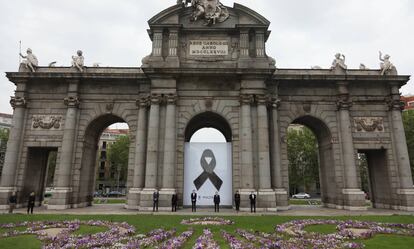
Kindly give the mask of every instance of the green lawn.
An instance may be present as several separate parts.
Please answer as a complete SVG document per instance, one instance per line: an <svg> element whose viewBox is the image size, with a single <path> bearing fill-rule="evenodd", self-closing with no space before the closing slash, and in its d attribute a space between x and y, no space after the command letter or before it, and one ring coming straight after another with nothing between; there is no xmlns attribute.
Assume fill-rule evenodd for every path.
<svg viewBox="0 0 414 249"><path fill-rule="evenodd" d="M290 199L289 201L289 205L321 205L321 201L319 200L314 200L298 199Z"/></svg>
<svg viewBox="0 0 414 249"><path fill-rule="evenodd" d="M125 204L126 202L126 200L124 199L94 199L93 202L93 204Z"/></svg>
<svg viewBox="0 0 414 249"><path fill-rule="evenodd" d="M24 221L31 221L54 220L58 221L79 219L80 220L106 220L116 222L126 222L136 227L138 233L146 233L157 228L171 229L176 228L178 234L187 230L189 226L179 224L184 219L193 218L193 216L189 217L183 216L141 215L84 215L80 216L68 215L0 215L0 223L12 223ZM318 217L297 217L273 216L235 216L222 218L233 220L236 224L227 226L208 226L214 235L214 239L224 248L229 248L219 232L223 229L234 235L237 228L271 233L274 232L275 225L293 220L308 219L317 219ZM362 242L369 248L375 249L388 248L413 248L414 242L414 237L391 236L379 235L374 238ZM359 216L357 217L320 217L322 219L327 219L350 220L348 219L391 223L410 223L414 224L414 216ZM15 238L0 239L0 249L12 248L17 249L22 248L40 248L41 244L34 236L20 236ZM326 233L335 232L335 226L327 225L314 225L306 228L307 231ZM75 234L89 234L106 231L105 227L96 227L83 225ZM198 236L201 235L204 226L197 225L193 227L195 231L193 235L186 244L184 248L191 248Z"/></svg>

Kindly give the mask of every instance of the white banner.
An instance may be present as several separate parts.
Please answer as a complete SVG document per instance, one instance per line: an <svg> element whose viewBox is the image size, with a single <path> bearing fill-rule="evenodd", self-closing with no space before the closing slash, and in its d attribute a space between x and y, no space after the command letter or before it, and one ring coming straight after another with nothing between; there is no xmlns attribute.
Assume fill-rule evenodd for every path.
<svg viewBox="0 0 414 249"><path fill-rule="evenodd" d="M197 194L197 206L214 206L213 197L216 191L219 192L221 201L220 205L232 206L232 152L231 143L185 143L185 149L184 174L184 193L183 195L184 205L188 206L191 205L191 199L190 195L194 189Z"/></svg>

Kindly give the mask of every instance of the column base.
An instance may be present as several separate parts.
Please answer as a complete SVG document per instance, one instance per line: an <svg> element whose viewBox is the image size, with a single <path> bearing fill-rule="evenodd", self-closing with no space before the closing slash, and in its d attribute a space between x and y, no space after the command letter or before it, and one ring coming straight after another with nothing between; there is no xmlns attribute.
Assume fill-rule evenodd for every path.
<svg viewBox="0 0 414 249"><path fill-rule="evenodd" d="M274 190L272 189L261 189L258 191L257 198L257 205L259 209L259 210L266 211L275 212L277 211L276 202L276 194Z"/></svg>
<svg viewBox="0 0 414 249"><path fill-rule="evenodd" d="M140 210L145 211L152 211L153 203L153 193L158 190L154 188L146 188L142 190L140 196Z"/></svg>
<svg viewBox="0 0 414 249"><path fill-rule="evenodd" d="M48 204L47 209L52 210L60 210L69 209L73 207L73 206L70 200L71 200L72 192L72 188L63 188L57 187L52 190L52 196Z"/></svg>
<svg viewBox="0 0 414 249"><path fill-rule="evenodd" d="M408 211L413 212L414 210L414 189L400 189L397 191L399 198L399 200L400 204L398 208L403 211Z"/></svg>
<svg viewBox="0 0 414 249"><path fill-rule="evenodd" d="M274 190L276 199L276 203L278 210L285 210L283 211L289 210L289 197L288 192L284 189L276 189Z"/></svg>
<svg viewBox="0 0 414 249"><path fill-rule="evenodd" d="M253 192L257 194L255 189L241 189L239 190L240 198L240 210L243 211L250 211L250 202L249 195Z"/></svg>
<svg viewBox="0 0 414 249"><path fill-rule="evenodd" d="M159 210L167 211L171 211L172 201L171 203L172 195L175 194L176 194L176 189L172 189L166 188L165 189L161 189L159 193L160 194L159 201Z"/></svg>
<svg viewBox="0 0 414 249"><path fill-rule="evenodd" d="M17 189L14 187L0 187L0 210L7 210L9 209L8 200L11 195L13 192L17 192Z"/></svg>
<svg viewBox="0 0 414 249"><path fill-rule="evenodd" d="M128 194L127 199L127 203L126 208L130 210L139 210L140 208L140 198L142 189L140 188L130 188Z"/></svg>
<svg viewBox="0 0 414 249"><path fill-rule="evenodd" d="M363 211L368 209L368 207L364 204L366 203L365 198L365 193L359 189L342 189L342 191L344 202L343 209L353 211Z"/></svg>

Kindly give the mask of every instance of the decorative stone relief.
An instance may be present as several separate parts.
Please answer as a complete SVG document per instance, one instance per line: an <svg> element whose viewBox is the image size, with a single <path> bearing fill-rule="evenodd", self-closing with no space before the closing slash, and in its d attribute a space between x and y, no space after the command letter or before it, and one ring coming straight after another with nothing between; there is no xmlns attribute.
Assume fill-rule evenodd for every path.
<svg viewBox="0 0 414 249"><path fill-rule="evenodd" d="M225 21L229 18L229 13L226 7L218 0L193 0L191 1L185 0L185 5L191 2L191 5L193 9L193 13L191 17L191 21L195 22L200 19L204 19L206 25L213 25L217 23L221 23Z"/></svg>
<svg viewBox="0 0 414 249"><path fill-rule="evenodd" d="M357 131L360 132L384 132L383 118L377 117L357 117L359 118L354 118L354 123Z"/></svg>
<svg viewBox="0 0 414 249"><path fill-rule="evenodd" d="M34 115L32 119L32 128L35 129L48 129L46 130L53 129L60 129L61 127L62 116L48 115Z"/></svg>

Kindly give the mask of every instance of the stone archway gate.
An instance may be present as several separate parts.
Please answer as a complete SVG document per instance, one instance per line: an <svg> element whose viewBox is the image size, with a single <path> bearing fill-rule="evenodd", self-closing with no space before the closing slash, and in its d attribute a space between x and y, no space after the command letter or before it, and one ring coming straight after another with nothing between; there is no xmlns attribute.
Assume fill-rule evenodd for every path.
<svg viewBox="0 0 414 249"><path fill-rule="evenodd" d="M409 80L409 76L400 76L393 72L383 75L380 70L349 70L339 67L332 70L276 69L274 60L266 55L265 44L270 34L268 29L270 22L254 11L238 4L222 13L220 22L214 23L211 18L194 21L192 8L179 4L162 11L149 21L149 34L153 44L152 53L144 59L142 68L101 68L87 67L80 73L77 68L38 67L34 73L21 66L20 71L7 73L7 77L17 86L11 101L14 111L13 124L1 180L0 195L0 206L6 209L8 196L14 191L18 192L20 204L24 204L29 184L34 179L26 172L31 172L37 153L29 153L35 149L53 149L58 151L54 193L48 207L52 209L74 208L91 204L91 190L81 186L86 181L94 181L94 173L87 179L82 178L83 169L94 163L85 164L88 131L100 132L94 121L110 117L127 122L130 128L131 140L128 176L128 208L141 210L152 207L152 194L155 189L160 189L160 207L169 207L171 193L183 194L183 151L186 126L193 117L204 112L213 112L223 117L232 128L233 189L241 191L243 208L248 208L248 193L258 191L258 207L264 210L288 209L288 167L286 142L287 126L296 120L319 120L306 125L314 126L317 134L318 124L324 124L325 132L316 136L330 136L330 140L324 139L324 147L332 160L323 167L329 167L330 186L321 187L335 189L323 203L330 207L352 209L365 209L364 193L360 189L356 164L357 150L385 150L382 173L391 194L375 206L406 210L414 210L414 192L401 114L399 88Z"/></svg>

